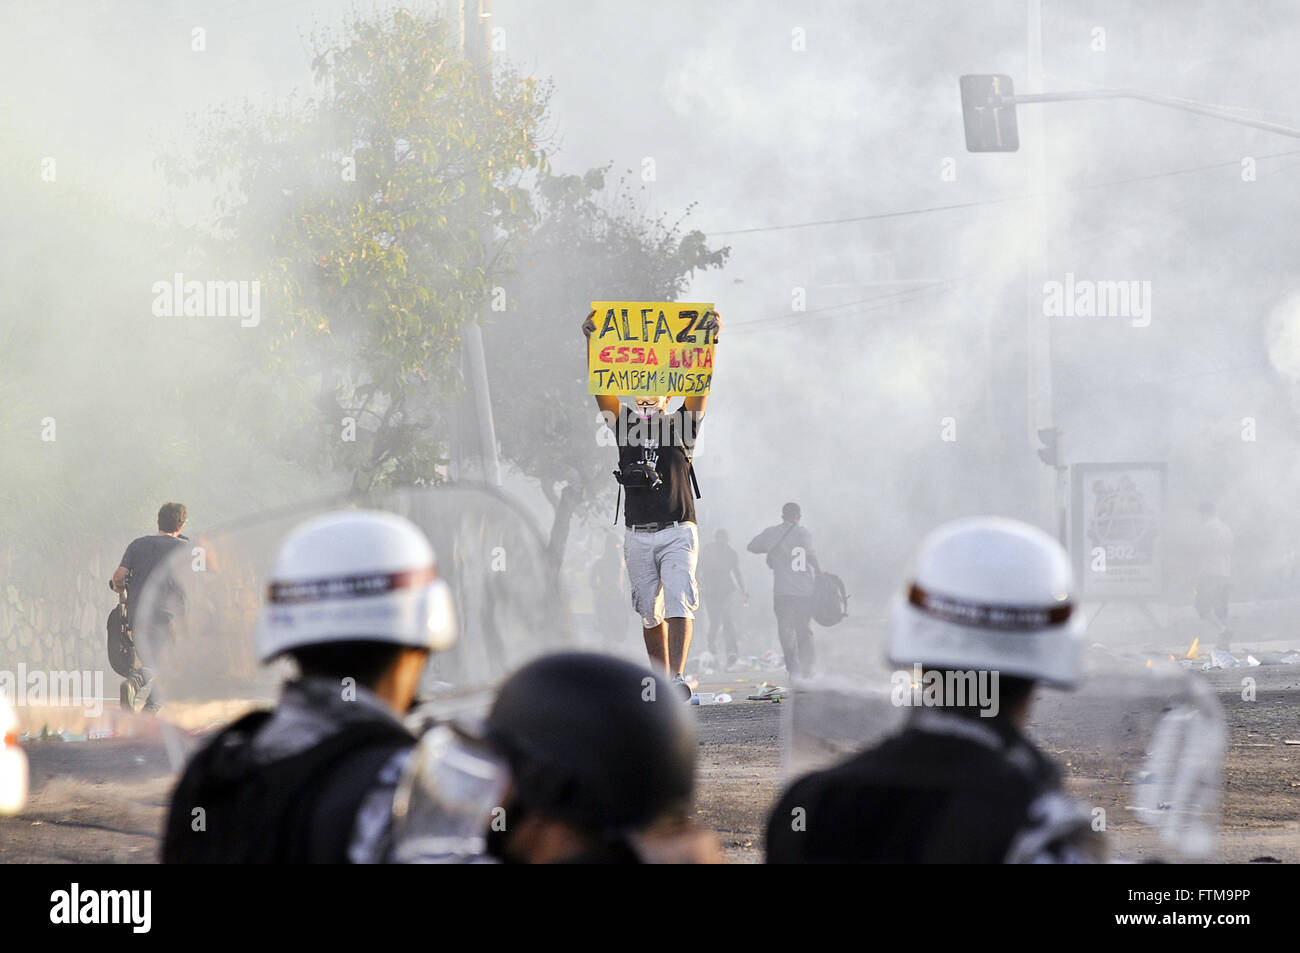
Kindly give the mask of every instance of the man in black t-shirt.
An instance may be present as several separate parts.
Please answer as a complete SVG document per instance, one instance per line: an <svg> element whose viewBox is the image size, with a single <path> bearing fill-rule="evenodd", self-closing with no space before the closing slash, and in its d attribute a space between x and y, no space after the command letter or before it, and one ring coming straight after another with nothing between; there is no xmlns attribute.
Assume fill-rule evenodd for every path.
<svg viewBox="0 0 1300 953"><path fill-rule="evenodd" d="M168 502L159 509L157 520L158 534L138 537L129 544L109 584L114 591L127 590L127 616L133 630L138 633L142 631L136 616L145 585L157 566L176 549L187 545L188 538L180 534L188 515L184 504ZM132 673L123 685L121 696L124 708L133 707L136 696L151 679L151 674L143 665L137 649L132 664ZM180 592L171 592L155 600L155 617L149 625L169 631L175 615L182 609ZM156 694L151 696L145 706L147 711L156 711L159 707Z"/></svg>
<svg viewBox="0 0 1300 953"><path fill-rule="evenodd" d="M700 604L695 575L699 547L691 474L691 455L708 396L688 396L675 412L667 413L667 396L636 396L628 407L613 395L595 395L603 422L614 432L619 451L619 470L625 498L624 509L626 529L624 553L633 605L641 619L645 643L652 667L663 669L687 699L692 693L682 677L691 642L694 613ZM717 342L720 325L716 312L709 312L698 327ZM587 338L595 331L594 310L582 327Z"/></svg>

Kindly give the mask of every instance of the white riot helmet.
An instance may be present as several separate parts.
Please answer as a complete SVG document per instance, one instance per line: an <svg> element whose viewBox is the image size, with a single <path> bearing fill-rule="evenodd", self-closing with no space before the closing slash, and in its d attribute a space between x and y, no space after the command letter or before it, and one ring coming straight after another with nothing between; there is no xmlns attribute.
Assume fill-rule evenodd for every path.
<svg viewBox="0 0 1300 953"><path fill-rule="evenodd" d="M951 670L987 670L1070 688L1078 681L1081 657L1082 619L1072 601L1073 581L1069 556L1056 540L1036 527L1006 518L985 517L956 520L936 529L922 543L913 578L895 600L889 640L889 658L893 664Z"/></svg>
<svg viewBox="0 0 1300 953"><path fill-rule="evenodd" d="M438 577L433 550L421 530L404 517L381 511L353 510L320 515L298 526L284 539L273 566L259 620L257 646L263 663L299 646L355 640L376 641L436 651L451 647L456 637L454 611L448 585Z"/></svg>

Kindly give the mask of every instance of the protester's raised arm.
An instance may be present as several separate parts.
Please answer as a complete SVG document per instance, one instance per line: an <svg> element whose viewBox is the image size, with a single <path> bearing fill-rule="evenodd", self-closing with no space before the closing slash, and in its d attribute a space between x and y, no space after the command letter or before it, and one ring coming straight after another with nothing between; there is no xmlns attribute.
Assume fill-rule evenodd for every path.
<svg viewBox="0 0 1300 953"><path fill-rule="evenodd" d="M611 429L615 428L620 410L620 403L617 396L598 393L595 397L599 410L605 417L605 422ZM588 315L582 326L584 338L589 338L596 328L594 318L596 313L593 309Z"/></svg>
<svg viewBox="0 0 1300 953"><path fill-rule="evenodd" d="M616 396L603 394L594 396L600 412L604 416L606 425L615 430L620 410L620 401Z"/></svg>
<svg viewBox="0 0 1300 953"><path fill-rule="evenodd" d="M712 332L712 341L716 344L720 335L720 318L718 312L711 311L706 314L699 327L706 332ZM705 411L707 400L707 394L698 396L687 396L684 401L684 409L695 414L702 415Z"/></svg>

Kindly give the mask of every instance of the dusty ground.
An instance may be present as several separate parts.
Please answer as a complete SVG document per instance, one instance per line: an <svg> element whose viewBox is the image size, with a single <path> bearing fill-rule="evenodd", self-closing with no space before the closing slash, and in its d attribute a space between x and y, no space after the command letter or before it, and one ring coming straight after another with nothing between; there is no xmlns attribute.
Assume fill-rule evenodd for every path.
<svg viewBox="0 0 1300 953"><path fill-rule="evenodd" d="M1247 673L1257 679L1258 691L1254 702L1241 699L1241 671L1206 674L1217 689L1231 731L1225 769L1224 815L1221 839L1223 861L1243 862L1273 859L1290 863L1300 862L1300 744L1284 742L1300 742L1300 671L1281 671L1273 668L1256 668Z"/></svg>
<svg viewBox="0 0 1300 953"><path fill-rule="evenodd" d="M733 862L758 863L762 862L762 845L768 811L778 795L781 786L780 705L770 702L748 702L743 700L727 705L716 705L697 709L701 747L698 765L697 819L700 824L717 832L728 859Z"/></svg>
<svg viewBox="0 0 1300 953"><path fill-rule="evenodd" d="M29 799L23 815L0 819L0 863L155 863L161 825L173 779L163 747L157 736L135 739L117 738L74 743L36 742L27 745L31 774Z"/></svg>
<svg viewBox="0 0 1300 953"><path fill-rule="evenodd" d="M136 727L141 736L80 742L33 742L26 745L31 765L31 796L24 815L0 819L0 863L148 863L156 860L161 825L172 779L162 742L146 721ZM1255 701L1241 700L1241 671L1200 674L1216 689L1229 729L1219 856L1224 862L1300 862L1300 746L1283 744L1300 738L1300 666L1269 666L1248 670L1258 683ZM702 689L734 692L735 703L692 709L699 725L700 751L697 815L700 824L717 831L729 860L741 863L760 862L766 815L782 784L781 725L782 704L742 700L750 684L763 676L731 677L707 677ZM1076 764L1071 782L1078 794L1086 790L1086 753L1064 747L1052 752L1059 760ZM1134 824L1130 818L1120 818L1119 825Z"/></svg>

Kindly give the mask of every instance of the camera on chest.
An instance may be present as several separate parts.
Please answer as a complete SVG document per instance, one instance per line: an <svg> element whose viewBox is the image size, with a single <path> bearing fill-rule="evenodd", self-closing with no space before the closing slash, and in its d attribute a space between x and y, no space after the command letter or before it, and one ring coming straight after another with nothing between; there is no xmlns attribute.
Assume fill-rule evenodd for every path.
<svg viewBox="0 0 1300 953"><path fill-rule="evenodd" d="M621 470L613 471L614 478L618 483L627 488L637 488L654 490L659 488L663 482L662 478L653 465L641 460L623 466Z"/></svg>

